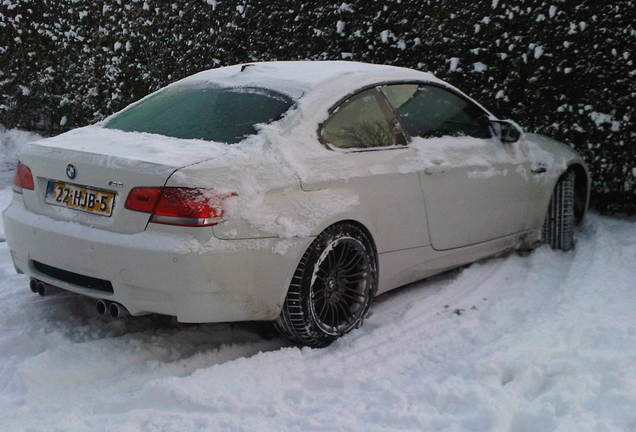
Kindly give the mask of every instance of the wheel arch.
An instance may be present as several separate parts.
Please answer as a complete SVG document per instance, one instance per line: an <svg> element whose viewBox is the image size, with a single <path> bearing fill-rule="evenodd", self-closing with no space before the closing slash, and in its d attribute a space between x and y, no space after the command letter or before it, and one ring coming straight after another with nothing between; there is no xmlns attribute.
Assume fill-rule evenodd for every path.
<svg viewBox="0 0 636 432"><path fill-rule="evenodd" d="M372 218L366 218L364 212L357 211L353 212L344 212L334 216L334 217L322 220L320 224L315 225L312 230L312 236L316 237L326 230L335 225L346 223L350 223L359 227L369 236L376 255L382 250L382 245L377 244L378 240L374 234L374 224Z"/></svg>
<svg viewBox="0 0 636 432"><path fill-rule="evenodd" d="M288 282L282 296L282 300L286 296L295 271L306 252L308 250L315 239L326 230L336 225L347 223L357 226L368 236L375 255L376 267L379 275L379 265L378 250L375 239L370 229L363 223L358 220L351 218L343 218L324 225L315 231L312 236L307 238L307 242L305 246L295 259L295 262L290 271L286 279Z"/></svg>
<svg viewBox="0 0 636 432"><path fill-rule="evenodd" d="M367 225L360 221L356 219L352 218L343 218L336 221L332 221L332 222L324 226L316 233L316 237L326 230L334 226L347 223L356 226L362 230L367 235L369 239L374 252L375 258L376 270L379 276L379 256L378 247L376 243L376 240L372 232Z"/></svg>
<svg viewBox="0 0 636 432"><path fill-rule="evenodd" d="M370 230L363 223L353 219L344 219L330 225L330 226L346 223L354 225L358 227L365 232L368 236L376 256L376 262L377 260L378 251L374 237Z"/></svg>

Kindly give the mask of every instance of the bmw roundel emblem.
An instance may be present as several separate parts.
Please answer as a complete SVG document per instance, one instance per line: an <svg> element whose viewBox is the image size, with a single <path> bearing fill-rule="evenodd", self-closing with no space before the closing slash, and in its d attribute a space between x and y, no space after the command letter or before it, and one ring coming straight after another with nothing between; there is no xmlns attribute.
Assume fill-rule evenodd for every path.
<svg viewBox="0 0 636 432"><path fill-rule="evenodd" d="M73 164L68 164L66 168L66 174L70 180L75 178L77 173L76 169Z"/></svg>

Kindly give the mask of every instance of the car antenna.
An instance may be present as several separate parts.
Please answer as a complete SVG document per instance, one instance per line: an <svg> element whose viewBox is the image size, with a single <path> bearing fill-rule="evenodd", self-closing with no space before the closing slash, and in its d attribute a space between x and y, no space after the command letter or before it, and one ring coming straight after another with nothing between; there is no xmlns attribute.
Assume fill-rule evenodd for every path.
<svg viewBox="0 0 636 432"><path fill-rule="evenodd" d="M254 66L254 64L244 64L243 66L242 64L240 71L242 72L247 68L251 66Z"/></svg>

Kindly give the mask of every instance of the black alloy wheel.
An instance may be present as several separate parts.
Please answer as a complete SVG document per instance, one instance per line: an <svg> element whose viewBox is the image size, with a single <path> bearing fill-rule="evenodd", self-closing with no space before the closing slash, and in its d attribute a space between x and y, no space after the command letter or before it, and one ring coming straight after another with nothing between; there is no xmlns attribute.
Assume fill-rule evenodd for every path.
<svg viewBox="0 0 636 432"><path fill-rule="evenodd" d="M374 246L367 232L357 225L350 223L341 223L330 227L315 239L303 256L294 275L280 316L276 323L277 330L296 343L316 347L326 346L334 340L361 325L377 290L377 258Z"/></svg>

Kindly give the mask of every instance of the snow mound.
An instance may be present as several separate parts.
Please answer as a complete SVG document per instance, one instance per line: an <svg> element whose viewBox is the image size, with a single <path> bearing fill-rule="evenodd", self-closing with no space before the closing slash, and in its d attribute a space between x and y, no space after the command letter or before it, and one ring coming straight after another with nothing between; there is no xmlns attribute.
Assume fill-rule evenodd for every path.
<svg viewBox="0 0 636 432"><path fill-rule="evenodd" d="M489 260L379 296L365 325L327 348L318 350L289 347L279 338L263 338L256 324L180 326L165 317L146 317L111 322L95 315L91 301L67 294L41 298L28 292L27 279L13 273L6 245L0 244L0 430L87 430L236 431L327 430L366 431L630 431L636 428L636 292L632 283L636 277L636 231L634 223L591 215L573 252L564 253L543 247L524 259L515 255Z"/></svg>

